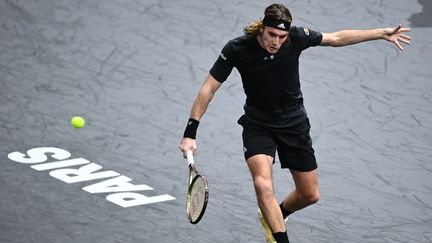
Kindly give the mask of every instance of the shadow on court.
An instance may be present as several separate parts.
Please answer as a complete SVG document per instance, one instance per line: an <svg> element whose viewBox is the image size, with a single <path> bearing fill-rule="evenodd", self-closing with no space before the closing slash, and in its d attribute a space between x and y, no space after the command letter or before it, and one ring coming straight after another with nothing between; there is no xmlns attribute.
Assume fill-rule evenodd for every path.
<svg viewBox="0 0 432 243"><path fill-rule="evenodd" d="M432 3L431 1L423 0L418 0L418 2L422 7L422 11L418 13L412 15L409 19L410 22L413 27L432 27Z"/></svg>

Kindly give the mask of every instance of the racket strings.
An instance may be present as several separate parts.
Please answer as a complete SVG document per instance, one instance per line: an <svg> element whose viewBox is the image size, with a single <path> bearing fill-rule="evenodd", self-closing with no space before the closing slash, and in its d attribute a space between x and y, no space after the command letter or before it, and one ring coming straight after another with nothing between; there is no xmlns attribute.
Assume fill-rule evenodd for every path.
<svg viewBox="0 0 432 243"><path fill-rule="evenodd" d="M204 207L205 201L205 192L206 194L205 182L203 178L202 177L198 177L193 184L191 189L191 193L189 209L191 220L194 221L198 219L199 218Z"/></svg>

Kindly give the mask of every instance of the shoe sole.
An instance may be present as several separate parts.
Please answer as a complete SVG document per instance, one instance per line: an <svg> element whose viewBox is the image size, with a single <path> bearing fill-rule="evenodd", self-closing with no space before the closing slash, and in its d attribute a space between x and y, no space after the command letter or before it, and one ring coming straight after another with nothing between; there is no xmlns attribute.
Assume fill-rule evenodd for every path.
<svg viewBox="0 0 432 243"><path fill-rule="evenodd" d="M261 223L261 224L265 231L266 239L266 243L277 243L273 237L272 233L262 214L260 209L258 209L258 217Z"/></svg>

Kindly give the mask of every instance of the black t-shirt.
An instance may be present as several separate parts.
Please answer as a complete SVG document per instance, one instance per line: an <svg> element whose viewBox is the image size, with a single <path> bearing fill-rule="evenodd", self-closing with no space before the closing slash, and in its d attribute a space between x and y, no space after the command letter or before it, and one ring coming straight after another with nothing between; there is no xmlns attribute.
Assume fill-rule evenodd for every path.
<svg viewBox="0 0 432 243"><path fill-rule="evenodd" d="M210 71L210 74L219 82L224 82L230 74L233 68L236 67L241 75L244 91L246 95L246 101L244 106L246 117L253 121L267 126L276 127L284 127L294 125L304 120L307 116L303 104L302 94L300 89L299 74L299 57L302 51L309 47L319 45L322 39L322 34L302 27L296 27L294 26L290 28L289 34L290 42L281 46L277 53L272 55L260 46L256 37L244 35L231 40L224 46L220 55Z"/></svg>

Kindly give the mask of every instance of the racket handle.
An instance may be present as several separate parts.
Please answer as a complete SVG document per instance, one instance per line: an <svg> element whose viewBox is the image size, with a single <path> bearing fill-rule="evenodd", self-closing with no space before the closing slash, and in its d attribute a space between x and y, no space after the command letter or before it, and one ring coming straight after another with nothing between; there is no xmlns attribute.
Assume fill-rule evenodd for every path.
<svg viewBox="0 0 432 243"><path fill-rule="evenodd" d="M186 154L188 163L189 163L189 167L191 165L194 165L195 164L193 154L194 153L190 150L188 150Z"/></svg>

